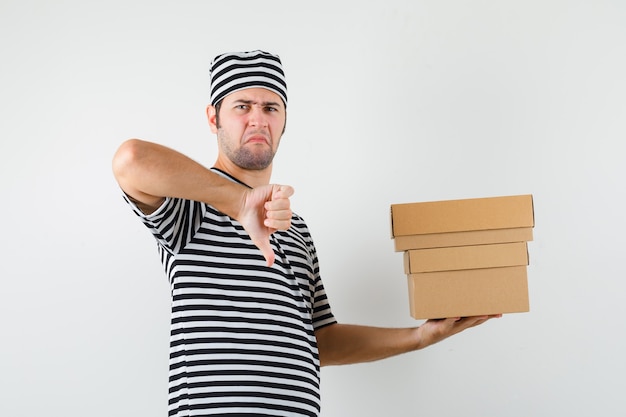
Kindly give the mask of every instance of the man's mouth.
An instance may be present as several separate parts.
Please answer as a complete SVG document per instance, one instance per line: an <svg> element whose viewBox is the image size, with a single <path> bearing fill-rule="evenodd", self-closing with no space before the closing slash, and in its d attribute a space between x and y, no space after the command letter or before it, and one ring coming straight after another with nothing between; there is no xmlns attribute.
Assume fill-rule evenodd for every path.
<svg viewBox="0 0 626 417"><path fill-rule="evenodd" d="M269 141L266 136L257 134L256 134L249 136L245 141L245 143L253 143L251 144L260 143L269 144Z"/></svg>

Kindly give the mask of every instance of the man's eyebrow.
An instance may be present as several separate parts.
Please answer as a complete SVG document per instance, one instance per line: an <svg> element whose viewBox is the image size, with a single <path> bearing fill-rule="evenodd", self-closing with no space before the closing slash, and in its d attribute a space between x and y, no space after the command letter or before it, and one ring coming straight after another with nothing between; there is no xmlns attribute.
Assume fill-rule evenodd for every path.
<svg viewBox="0 0 626 417"><path fill-rule="evenodd" d="M234 103L239 104L255 105L259 103L253 100L238 99L234 101ZM267 102L263 102L260 104L264 107L270 106L274 106L275 107L280 105L280 103L279 102L269 101L265 101Z"/></svg>

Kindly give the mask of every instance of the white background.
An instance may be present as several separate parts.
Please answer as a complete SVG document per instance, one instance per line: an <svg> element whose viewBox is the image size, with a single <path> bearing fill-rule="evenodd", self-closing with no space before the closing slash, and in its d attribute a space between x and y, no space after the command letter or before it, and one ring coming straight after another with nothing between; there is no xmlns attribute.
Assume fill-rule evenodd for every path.
<svg viewBox="0 0 626 417"><path fill-rule="evenodd" d="M536 223L528 270L531 312L507 315L421 351L376 363L323 369L323 416L626 416L623 379L626 373L624 221L626 105L626 3L622 1L317 1L85 1L1 0L0 5L0 189L1 195L0 416L166 416L169 308L168 288L151 236L123 202L110 170L111 156L122 141L135 136L169 145L210 166L216 157L215 144L203 114L208 100L208 67L213 55L230 50L266 49L281 55L289 83L288 125L275 166L274 181L294 186L293 208L309 222L321 260L321 269L336 316L343 322L388 326L419 325L410 317L401 254L394 252L389 230L389 206L393 203L522 194L534 194Z"/></svg>

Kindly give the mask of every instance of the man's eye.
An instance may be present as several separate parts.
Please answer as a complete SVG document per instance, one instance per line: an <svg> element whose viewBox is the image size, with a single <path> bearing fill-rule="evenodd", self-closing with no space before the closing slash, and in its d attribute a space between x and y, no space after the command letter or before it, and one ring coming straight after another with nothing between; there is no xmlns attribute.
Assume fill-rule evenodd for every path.
<svg viewBox="0 0 626 417"><path fill-rule="evenodd" d="M275 112L279 110L275 107L266 107L266 111L271 112Z"/></svg>

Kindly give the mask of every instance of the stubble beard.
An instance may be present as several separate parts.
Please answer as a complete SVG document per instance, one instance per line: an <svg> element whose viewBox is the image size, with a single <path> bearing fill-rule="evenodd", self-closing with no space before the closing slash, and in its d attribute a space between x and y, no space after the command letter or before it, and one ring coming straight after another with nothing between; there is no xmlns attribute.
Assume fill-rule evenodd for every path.
<svg viewBox="0 0 626 417"><path fill-rule="evenodd" d="M260 150L253 151L254 146L240 147L235 149L231 145L232 141L230 139L228 134L220 127L217 134L218 143L220 148L231 162L240 168L250 170L263 170L270 166L273 160L275 154L270 147Z"/></svg>

